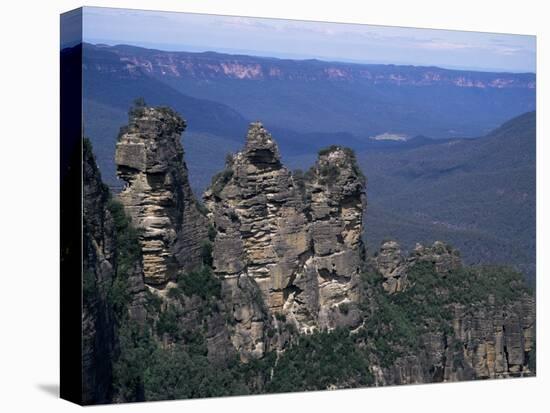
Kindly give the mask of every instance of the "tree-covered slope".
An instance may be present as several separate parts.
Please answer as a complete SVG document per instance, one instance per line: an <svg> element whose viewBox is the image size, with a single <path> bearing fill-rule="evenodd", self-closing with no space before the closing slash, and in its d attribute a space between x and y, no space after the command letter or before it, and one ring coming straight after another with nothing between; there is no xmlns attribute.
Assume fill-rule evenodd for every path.
<svg viewBox="0 0 550 413"><path fill-rule="evenodd" d="M409 249L418 241L433 241L437 239L446 239L461 250L466 261L472 263L510 263L533 276L535 265L535 193L536 171L535 167L536 121L535 112L530 112L509 121L486 136L473 140L459 140L398 152L364 152L357 155L362 168L369 179L369 210L367 216L367 240L374 249L385 238L400 239Z"/></svg>

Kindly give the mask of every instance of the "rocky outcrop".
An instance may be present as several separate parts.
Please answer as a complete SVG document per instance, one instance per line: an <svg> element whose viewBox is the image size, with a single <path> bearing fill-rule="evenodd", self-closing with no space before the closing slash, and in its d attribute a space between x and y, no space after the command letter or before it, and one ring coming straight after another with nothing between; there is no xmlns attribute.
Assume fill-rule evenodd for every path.
<svg viewBox="0 0 550 413"><path fill-rule="evenodd" d="M531 376L535 375L530 358L534 357L535 329L534 299L526 295L519 298L516 303L504 307L498 306L480 306L474 308L458 305L453 308L452 331L448 334L437 332L426 333L422 338L422 346L413 354L400 357L389 367L373 366L375 384L379 386L386 385L461 381L468 380Z"/></svg>
<svg viewBox="0 0 550 413"><path fill-rule="evenodd" d="M525 293L512 303L502 306L491 304L483 306L479 306L473 311L467 307L458 305L454 306L453 328L455 339L463 345L455 356L454 370L449 368L449 374L445 376L445 381L456 381L462 378L464 370L473 370L475 378L492 378L517 377L534 374L529 358L534 356L535 334L535 298Z"/></svg>
<svg viewBox="0 0 550 413"><path fill-rule="evenodd" d="M389 293L394 293L405 290L407 283L407 275L410 268L418 262L428 262L433 264L435 270L439 275L443 276L453 270L459 269L462 265L459 251L440 241L436 241L431 247L426 247L418 243L412 253L407 257L404 256L399 245L396 241L391 240L383 242L379 250L373 259L375 266L379 272L384 278L383 287Z"/></svg>
<svg viewBox="0 0 550 413"><path fill-rule="evenodd" d="M180 142L180 136L186 126L184 121L171 109L139 106L131 110L129 124L121 130L116 149L117 174L127 184L118 196L134 225L141 230L140 241L142 247L144 279L148 285L162 287L170 280L175 278L178 271L183 269L190 270L201 263L201 244L206 237L207 229L206 219L200 214L189 185L186 166L183 160L183 149Z"/></svg>
<svg viewBox="0 0 550 413"><path fill-rule="evenodd" d="M418 319L418 323L429 323L428 331L420 336L420 345L411 352L397 358L391 366L382 367L374 362L373 371L376 385L420 383L528 376L535 374L531 358L535 356L535 298L523 289L518 289L516 298L497 301L491 291L484 291L484 300L475 299L472 293L472 303L453 302L440 306L439 311L450 310L450 316L443 329L431 320ZM418 244L406 259L396 241L386 241L372 260L375 268L382 276L382 286L388 294L401 294L416 281L409 273L416 263L430 263L437 277L445 277L462 267L458 251L438 240L430 248ZM439 287L433 294L449 294L446 290ZM513 288L512 284L502 284L499 288ZM480 287L466 284L463 288L475 289ZM476 283L475 277L468 282Z"/></svg>
<svg viewBox="0 0 550 413"><path fill-rule="evenodd" d="M379 272L384 278L383 287L387 292L392 293L403 290L406 282L406 280L408 265L406 260L402 254L399 244L394 241L387 241L381 244L380 250L374 258L374 261Z"/></svg>
<svg viewBox="0 0 550 413"><path fill-rule="evenodd" d="M453 270L459 269L462 265L459 251L441 241L435 241L431 247L426 247L421 244L417 244L409 259L410 264L414 264L418 262L428 262L433 264L436 273L443 276Z"/></svg>
<svg viewBox="0 0 550 413"><path fill-rule="evenodd" d="M295 294L297 287L292 287L298 278L302 278L303 263L311 254L308 227L302 199L289 170L282 165L276 144L260 123L252 124L248 132L245 148L228 159L226 169L216 176L211 187L205 194L205 203L210 212L210 216L216 230L213 252L213 265L215 273L223 279L224 295L235 321L233 337L234 346L242 353L254 357L261 357L268 348L265 335L273 322L273 315L283 313L283 307L291 294Z"/></svg>
<svg viewBox="0 0 550 413"><path fill-rule="evenodd" d="M282 164L276 143L260 123L252 123L248 132L244 149L228 159L226 169L214 177L212 185L205 194L205 202L216 231L213 252L213 265L215 273L224 280L229 302L237 302L234 317L236 321L234 344L255 356L261 356L268 347L264 336L266 329L272 329L276 318L283 318L303 332L355 323L357 316L354 305L358 298L357 285L363 251L361 237L364 202L364 187L350 151L339 147L332 148L321 155L317 163L304 180L295 176ZM259 292L258 301L265 303L265 308L247 300L236 300L235 297L252 297L256 288Z"/></svg>
<svg viewBox="0 0 550 413"><path fill-rule="evenodd" d="M83 156L84 208L84 228L83 333L82 359L83 365L83 381L82 400L84 404L91 404L142 400L143 394L132 392L119 392L113 385L113 366L118 357L124 360L140 345L139 341L128 340L128 336L139 337L146 341L152 338L160 347L167 348L173 345L185 345L192 339L204 340L208 358L214 365L222 367L233 361L237 354L226 324L228 318L225 305L218 296L204 297L191 292L186 295L181 292L177 283L170 279L162 289L145 285L141 251L143 247L126 215L124 208L102 183L89 142L85 140ZM175 325L164 331L175 315ZM201 289L196 280L190 283L197 290ZM135 380L139 380L140 373L135 372ZM142 365L143 360L136 360L137 365ZM241 297L237 297L237 301L243 301Z"/></svg>
<svg viewBox="0 0 550 413"><path fill-rule="evenodd" d="M198 203L191 190L180 137L186 126L185 121L171 109L160 107L155 108L138 105L131 110L128 127L122 128L116 150L117 173L127 184L118 197L134 226L140 231L139 240L141 248L143 270L142 280L129 280L129 287L132 291L147 286L146 294L139 295L142 301L133 300L129 308L129 313L132 318L148 325L156 334L158 340L166 346L176 343L186 343L182 338L203 329L208 351L208 357L217 364L233 357L235 352L225 323L227 306L219 299L184 295L179 291L177 282L179 277L191 276L189 273L203 265L203 248L208 242L208 220L199 210ZM174 316L177 320L175 330L168 333L159 331L159 321ZM153 311L147 313L139 312L148 301L153 302ZM205 312L204 307L213 310Z"/></svg>

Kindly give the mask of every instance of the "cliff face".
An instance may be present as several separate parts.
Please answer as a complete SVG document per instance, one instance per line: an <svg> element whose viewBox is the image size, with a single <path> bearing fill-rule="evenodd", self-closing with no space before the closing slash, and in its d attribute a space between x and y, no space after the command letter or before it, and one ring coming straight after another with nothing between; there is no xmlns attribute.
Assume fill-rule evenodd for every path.
<svg viewBox="0 0 550 413"><path fill-rule="evenodd" d="M373 260L374 266L381 275L383 289L399 301L399 294L407 294L407 289L414 289L415 283L422 282L414 272L414 266L420 263L429 264L435 277L427 294L446 297L436 301L438 305L437 311L448 312L443 322L437 325L432 316L424 318L419 314L415 322L429 324L429 331L421 334L419 347L397 358L391 366L374 366L376 385L418 383L529 376L534 374L533 365L535 342L535 301L533 296L523 289L522 284L516 280L508 281L506 269L495 269L495 274L488 285L484 285L483 270L472 270L456 271L463 268L458 252L442 242L436 242L430 247L418 245L407 258L402 255L398 244L394 240L383 243L380 251ZM511 296L501 297L498 291L504 286L508 289L516 289ZM454 273L463 280L452 279L446 284L444 279ZM463 298L456 294L462 290L467 295ZM425 297L413 296L417 300Z"/></svg>
<svg viewBox="0 0 550 413"><path fill-rule="evenodd" d="M203 265L204 253L203 248L207 238L208 227L206 219L199 211L190 189L179 136L186 123L169 109L138 107L131 110L129 126L122 130L116 156L120 175L128 184L119 196L111 195L102 181L89 145L84 147L84 246L83 377L84 381L83 400L85 404L138 401L150 399L144 382L146 368L151 367L149 358L162 351L169 353L177 346L184 353L190 347L213 366L223 367L237 356L226 325L226 308L219 294L217 284Z"/></svg>
<svg viewBox="0 0 550 413"><path fill-rule="evenodd" d="M83 324L82 347L83 379L82 400L83 404L107 403L112 401L113 393L113 363L120 349L120 320L133 322L140 326L145 326L148 316L146 308L145 285L143 281L143 269L139 251L135 251L133 257L129 256L127 243L129 226L121 206L114 202L107 186L103 183L89 142L85 138L83 148Z"/></svg>
<svg viewBox="0 0 550 413"><path fill-rule="evenodd" d="M118 197L133 226L139 231L142 270L140 279L130 278L128 282L132 298L128 307L130 319L137 322L148 331L163 348L170 348L176 345L188 345L188 337L198 331L204 331L204 339L209 359L216 364L223 363L236 355L226 325L226 305L221 301L216 288L207 289L206 284L216 282L208 276L204 261L208 256L204 249L208 247L208 220L199 210L198 203L191 190L180 137L185 128L185 121L169 108L138 106L131 109L128 127L122 128L116 150L117 173L127 184ZM237 294L236 301L240 303L245 299Z"/></svg>
<svg viewBox="0 0 550 413"><path fill-rule="evenodd" d="M375 373L375 385L388 385L420 383L449 382L468 380L531 376L535 374L529 359L534 356L535 328L534 302L532 297L523 296L514 305L500 306L491 305L474 309L459 305L453 306L452 332L447 334L435 331L422 337L422 347L416 354L399 357L391 367L372 366Z"/></svg>
<svg viewBox="0 0 550 413"><path fill-rule="evenodd" d="M233 340L237 347L259 358L269 347L264 336L271 323L284 319L302 332L356 323L356 311L340 311L338 306L356 303L357 297L357 283L363 250L361 238L364 191L363 182L353 165L350 152L336 147L321 156L316 165L305 178L295 176L282 165L276 143L260 123L250 125L244 150L228 158L226 169L214 178L212 185L205 194L205 202L216 231L213 247L213 267L216 274L223 279L229 302L234 303L236 326ZM255 290L261 295L255 299L242 299L244 295L254 297L258 295Z"/></svg>
<svg viewBox="0 0 550 413"><path fill-rule="evenodd" d="M85 141L83 153L83 176L84 180L83 195L83 211L84 215L83 236L83 296L84 300L83 313L83 360L83 402L87 404L94 403L100 403L108 401L111 395L112 370L111 365L112 354L115 344L115 326L113 310L107 299L107 290L113 281L115 273L115 260L116 248L114 223L111 214L107 208L108 196L108 190L101 181L101 177L89 144Z"/></svg>
<svg viewBox="0 0 550 413"><path fill-rule="evenodd" d="M183 158L183 149L180 142L180 136L185 128L185 122L172 110L165 108L155 108L137 107L132 110L128 126L122 129L116 149L117 174L127 184L120 194L119 198L136 227L142 230L140 239L143 255L144 280L148 285L163 286L168 281L175 278L178 271L182 269L190 269L200 264L201 242L206 238L207 224L205 219L198 210L187 177L187 171Z"/></svg>
<svg viewBox="0 0 550 413"><path fill-rule="evenodd" d="M362 270L365 250L362 240L363 228L363 218L366 205L365 180L357 166L353 152L346 148L335 146L321 152L319 158L306 179L306 196L308 200L308 213L313 250L311 263L305 263L314 269L318 286L319 308L318 322L319 327L356 326L359 322L359 314L356 310L355 304L359 297L358 279Z"/></svg>
<svg viewBox="0 0 550 413"><path fill-rule="evenodd" d="M111 73L114 69L124 70L127 76L135 76L141 73L164 78L189 78L214 80L221 79L255 80L328 81L363 81L374 85L385 84L399 86L419 86L440 85L449 87L486 89L535 88L536 83L535 76L530 74L491 73L483 72L451 70L432 67L417 67L389 65L355 64L309 60L297 61L208 52L204 53L180 52L170 52L137 48L129 46L117 46L111 47L86 45L88 48L115 56L117 60L98 59L93 66L89 64L85 69Z"/></svg>

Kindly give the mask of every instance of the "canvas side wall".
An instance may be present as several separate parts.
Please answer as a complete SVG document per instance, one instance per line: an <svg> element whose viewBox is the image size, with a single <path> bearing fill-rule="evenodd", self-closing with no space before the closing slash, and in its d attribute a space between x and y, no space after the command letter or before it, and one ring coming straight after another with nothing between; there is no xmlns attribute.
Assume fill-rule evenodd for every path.
<svg viewBox="0 0 550 413"><path fill-rule="evenodd" d="M82 8L61 14L60 65L60 217L61 272L60 277L60 397L67 400L80 404L82 400L82 108Z"/></svg>

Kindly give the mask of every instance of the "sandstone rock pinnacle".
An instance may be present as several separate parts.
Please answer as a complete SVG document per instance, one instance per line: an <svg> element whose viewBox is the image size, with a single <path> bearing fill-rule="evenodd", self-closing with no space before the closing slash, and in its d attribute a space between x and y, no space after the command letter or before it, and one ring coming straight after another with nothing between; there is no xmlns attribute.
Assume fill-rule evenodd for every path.
<svg viewBox="0 0 550 413"><path fill-rule="evenodd" d="M363 248L361 237L364 202L364 181L356 165L351 151L343 148L333 148L322 154L304 182L300 182L281 162L276 142L260 123L252 123L248 131L244 149L229 158L225 169L214 178L211 186L205 194L205 202L216 231L213 253L215 273L228 285L256 285L266 306L263 310L251 304L246 312L248 319L257 320L246 329L238 323L235 329L239 337L233 341L240 343L256 343L248 348L248 352L258 352L256 344L262 341L269 314L283 317L302 332L357 323L358 314L354 306L358 298L357 283L363 259ZM234 281L243 277L249 280L245 283ZM243 312L241 301L238 311Z"/></svg>
<svg viewBox="0 0 550 413"><path fill-rule="evenodd" d="M140 238L143 255L144 280L147 284L161 286L174 277L179 270L192 268L200 263L201 242L206 238L207 222L198 210L195 199L189 186L187 169L183 159L183 149L180 142L180 136L186 125L184 120L172 110L167 108L137 107L131 111L128 126L122 129L116 148L117 175L127 183L119 196L135 227L143 231Z"/></svg>

